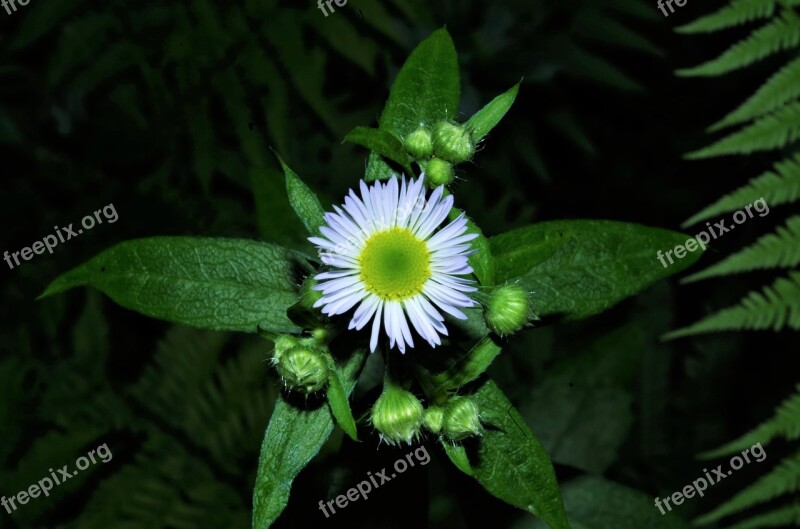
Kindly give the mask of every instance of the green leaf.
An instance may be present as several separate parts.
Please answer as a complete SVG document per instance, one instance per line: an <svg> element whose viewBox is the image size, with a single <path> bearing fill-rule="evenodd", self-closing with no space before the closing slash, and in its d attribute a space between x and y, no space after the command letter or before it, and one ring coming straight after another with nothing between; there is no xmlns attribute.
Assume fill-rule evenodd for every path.
<svg viewBox="0 0 800 529"><path fill-rule="evenodd" d="M759 199L763 199L766 203L773 207L779 205L793 202L800 199L800 152L775 164L772 169L752 179L745 185L724 196L698 213L693 216L682 224L684 228L706 219L751 205Z"/></svg>
<svg viewBox="0 0 800 529"><path fill-rule="evenodd" d="M751 291L738 304L719 311L687 327L666 334L664 339L673 339L693 335L714 332L746 330L761 330L770 329L777 332L786 327L800 331L800 272L790 272L788 278L778 278L772 285L764 287L762 291Z"/></svg>
<svg viewBox="0 0 800 529"><path fill-rule="evenodd" d="M471 465L470 465L466 451L462 445L458 444L451 444L442 438L440 436L440 442L446 454L457 468L464 473L470 476L474 475Z"/></svg>
<svg viewBox="0 0 800 529"><path fill-rule="evenodd" d="M122 306L151 317L206 329L255 332L258 326L274 332L296 332L300 330L287 318L286 309L297 301L296 282L293 273L293 263L300 255L275 245L253 241L233 239L173 237L154 237L123 242L114 246L54 280L39 298L47 297L78 286L94 286Z"/></svg>
<svg viewBox="0 0 800 529"><path fill-rule="evenodd" d="M349 403L348 396L344 389L336 371L331 371L328 382L327 395L328 402L332 413L335 418L337 423L348 436L353 440L358 441L356 426Z"/></svg>
<svg viewBox="0 0 800 529"><path fill-rule="evenodd" d="M665 268L659 260L657 252L665 253L687 241L687 236L680 233L628 223L597 220L575 220L546 222L518 229L489 239L497 267L497 282L515 281L533 293L534 309L539 315L559 316L569 320L581 319L603 311L620 301L637 293L658 280L681 271L696 261L702 252L698 249Z"/></svg>
<svg viewBox="0 0 800 529"><path fill-rule="evenodd" d="M400 138L404 138L422 123L433 125L435 122L456 116L460 100L460 81L457 54L451 37L445 29L439 29L415 48L399 72L391 89L388 100L379 120L380 128L389 132Z"/></svg>
<svg viewBox="0 0 800 529"><path fill-rule="evenodd" d="M263 441L254 491L253 503L254 507L252 528L257 529L268 529L283 511L288 502L292 483L297 475L319 451L332 432L334 424L330 409L326 405L313 410L299 409L289 404L281 397L277 402ZM342 381L345 394L351 393L367 355L366 350L357 350L343 367L337 369L338 378Z"/></svg>
<svg viewBox="0 0 800 529"><path fill-rule="evenodd" d="M574 529L690 529L690 525L672 512L667 512L663 516L655 505L651 496L599 477L581 477L564 485L562 490L568 515ZM542 529L544 525L538 522L533 525L534 529Z"/></svg>
<svg viewBox="0 0 800 529"><path fill-rule="evenodd" d="M285 174L286 182L286 188L290 204L311 235L318 235L320 226L324 225L324 210L317 196L297 175L292 169L288 167L281 157L276 152L276 154Z"/></svg>
<svg viewBox="0 0 800 529"><path fill-rule="evenodd" d="M473 268L476 277L481 285L486 286L491 286L495 285L496 275L496 269L494 257L492 254L489 241L483 234L482 230L467 216L467 225L466 234L477 233L478 237L471 241L472 249L476 251L468 258L469 265ZM449 215L450 220L456 219L462 212L457 208L453 208Z"/></svg>
<svg viewBox="0 0 800 529"><path fill-rule="evenodd" d="M512 505L529 512L545 521L553 529L570 529L567 519L552 464L544 448L524 423L521 417L499 388L489 379L473 396L480 409L481 417L490 424L478 442L477 456L470 461L475 478L488 492Z"/></svg>
<svg viewBox="0 0 800 529"><path fill-rule="evenodd" d="M377 153L386 158L395 162L404 168L407 175L414 175L410 165L410 158L402 143L396 136L385 130L366 127L355 127L343 140L360 145Z"/></svg>
<svg viewBox="0 0 800 529"><path fill-rule="evenodd" d="M465 355L443 372L433 375L432 378L435 384L445 389L451 390L456 389L478 378L489 366L492 362L501 352L502 348L489 337L485 337Z"/></svg>
<svg viewBox="0 0 800 529"><path fill-rule="evenodd" d="M478 142L496 126L504 116L513 104L517 95L521 81L504 93L496 97L468 120L464 125L471 131L474 142Z"/></svg>
<svg viewBox="0 0 800 529"><path fill-rule="evenodd" d="M791 48L800 44L800 25L795 14L788 9L782 16L776 17L766 24L753 32L745 39L730 47L717 58L692 68L677 70L676 74L680 76L718 76L747 66L769 56Z"/></svg>
<svg viewBox="0 0 800 529"><path fill-rule="evenodd" d="M782 107L747 126L717 141L708 147L686 154L684 158L694 160L736 154L749 154L759 151L771 150L784 147L800 139L800 102L793 102Z"/></svg>

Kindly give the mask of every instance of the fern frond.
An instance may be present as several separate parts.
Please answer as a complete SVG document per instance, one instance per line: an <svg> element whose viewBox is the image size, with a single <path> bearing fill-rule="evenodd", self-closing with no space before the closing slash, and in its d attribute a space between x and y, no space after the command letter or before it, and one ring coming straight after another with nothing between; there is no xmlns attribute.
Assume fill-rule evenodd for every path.
<svg viewBox="0 0 800 529"><path fill-rule="evenodd" d="M800 44L800 25L794 13L787 13L783 16L776 18L764 26L752 32L747 38L732 46L715 59L692 68L678 70L676 74L682 76L718 76L747 66L780 51L785 50Z"/></svg>
<svg viewBox="0 0 800 529"><path fill-rule="evenodd" d="M764 503L780 496L800 491L800 452L781 461L777 467L758 481L712 511L696 519L694 523L703 524L714 522L734 513L739 512L752 506Z"/></svg>
<svg viewBox="0 0 800 529"><path fill-rule="evenodd" d="M770 17L774 13L777 2L776 0L733 0L726 6L712 13L702 17L682 26L676 28L677 32L686 34L697 33L707 33L744 24L759 19Z"/></svg>
<svg viewBox="0 0 800 529"><path fill-rule="evenodd" d="M795 387L795 393L781 403L772 417L741 437L720 447L700 455L700 459L712 459L737 453L758 443L765 445L778 436L791 441L800 438L800 384Z"/></svg>
<svg viewBox="0 0 800 529"><path fill-rule="evenodd" d="M691 217L681 225L685 228L706 219L739 209L763 197L770 207L793 202L800 199L800 153L793 156L775 164L771 170L753 179L746 185L728 194Z"/></svg>
<svg viewBox="0 0 800 529"><path fill-rule="evenodd" d="M799 97L800 97L800 58L797 58L786 65L776 73L749 98L736 109L720 121L709 128L711 132L733 125L746 122L764 115Z"/></svg>
<svg viewBox="0 0 800 529"><path fill-rule="evenodd" d="M750 518L734 525L728 527L727 529L757 529L775 527L796 526L800 526L800 503L795 503L786 507Z"/></svg>
<svg viewBox="0 0 800 529"><path fill-rule="evenodd" d="M757 121L741 130L727 136L708 147L686 154L685 159L700 159L733 154L750 154L754 152L782 148L800 138L800 102L795 102L781 108Z"/></svg>
<svg viewBox="0 0 800 529"><path fill-rule="evenodd" d="M779 268L792 268L800 263L800 216L795 216L788 219L785 227L778 227L775 233L766 235L757 240L756 243L697 273L685 278L682 282L689 283L708 278L734 274L758 269Z"/></svg>
<svg viewBox="0 0 800 529"><path fill-rule="evenodd" d="M800 329L800 272L791 272L788 278L780 278L772 285L764 288L762 292L750 292L738 305L724 309L690 326L668 333L664 338L671 339L704 333L737 330L758 330L771 329L777 332L787 326L792 329L796 330Z"/></svg>

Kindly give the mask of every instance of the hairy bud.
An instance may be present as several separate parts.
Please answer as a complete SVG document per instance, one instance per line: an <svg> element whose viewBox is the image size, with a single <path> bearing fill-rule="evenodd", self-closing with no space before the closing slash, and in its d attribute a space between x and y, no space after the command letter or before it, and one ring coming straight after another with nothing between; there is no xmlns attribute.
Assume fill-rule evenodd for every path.
<svg viewBox="0 0 800 529"><path fill-rule="evenodd" d="M495 289L491 294L485 310L485 316L488 327L494 332L502 336L516 332L528 323L532 318L529 295L523 288L515 284L510 284Z"/></svg>
<svg viewBox="0 0 800 529"><path fill-rule="evenodd" d="M411 443L419 434L424 412L422 404L414 394L394 385L387 381L384 386L384 390L373 406L371 414L371 422L381 435L381 438L389 444Z"/></svg>
<svg viewBox="0 0 800 529"><path fill-rule="evenodd" d="M477 435L481 435L483 429L480 422L479 409L478 405L470 398L466 397L453 397L447 404L444 411L443 422L443 427L444 435L449 439L453 441L459 441Z"/></svg>
<svg viewBox="0 0 800 529"><path fill-rule="evenodd" d="M434 126L433 131L433 150L436 155L454 164L465 162L469 160L473 157L475 150L475 146L468 130L463 126L445 121L441 121Z"/></svg>

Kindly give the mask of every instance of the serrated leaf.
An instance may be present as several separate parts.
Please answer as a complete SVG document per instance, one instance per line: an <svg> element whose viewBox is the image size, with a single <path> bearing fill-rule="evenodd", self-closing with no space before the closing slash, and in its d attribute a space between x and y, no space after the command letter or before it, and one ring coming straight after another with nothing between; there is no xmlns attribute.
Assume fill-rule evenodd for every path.
<svg viewBox="0 0 800 529"><path fill-rule="evenodd" d="M344 140L364 147L398 164L405 169L407 175L412 176L413 172L410 165L411 160L402 143L396 136L385 130L366 127L357 127L348 133Z"/></svg>
<svg viewBox="0 0 800 529"><path fill-rule="evenodd" d="M247 240L214 238L154 237L123 242L114 246L54 280L39 298L48 297L78 286L94 286L122 306L151 317L206 329L255 332L258 326L274 332L296 332L300 330L287 318L286 309L297 301L296 282L293 273L293 263L299 255L274 245Z"/></svg>
<svg viewBox="0 0 800 529"><path fill-rule="evenodd" d="M715 313L687 327L668 333L663 339L673 339L702 333L742 330L763 330L770 329L776 332L786 327L796 330L800 329L800 272L790 272L788 278L779 278L772 285L764 287L762 291L752 291L737 304Z"/></svg>
<svg viewBox="0 0 800 529"><path fill-rule="evenodd" d="M505 92L497 96L469 119L464 125L471 133L472 138L476 143L484 137L496 126L508 111L513 104L518 93L521 81Z"/></svg>
<svg viewBox="0 0 800 529"><path fill-rule="evenodd" d="M800 41L800 24L794 14L787 12L784 16L775 18L765 25L754 31L745 39L732 46L715 59L692 68L678 70L676 74L680 76L718 76L747 66L771 55L798 45Z"/></svg>
<svg viewBox="0 0 800 529"><path fill-rule="evenodd" d="M683 282L687 283L709 278L746 272L759 269L776 268L791 268L800 264L800 216L794 216L786 220L786 227L778 227L774 234L768 234L760 238L752 245L701 271L685 278Z"/></svg>
<svg viewBox="0 0 800 529"><path fill-rule="evenodd" d="M721 139L708 147L687 154L684 158L693 160L733 154L750 154L755 152L781 148L800 139L800 102L795 102L784 106L737 131Z"/></svg>
<svg viewBox="0 0 800 529"><path fill-rule="evenodd" d="M329 376L328 386L326 394L331 411L337 423L348 436L353 440L358 441L356 424L352 414L347 395L337 373L334 369Z"/></svg>
<svg viewBox="0 0 800 529"><path fill-rule="evenodd" d="M292 483L297 475L319 451L332 432L334 424L330 409L324 405L314 410L307 410L294 407L281 397L277 402L263 440L254 490L253 503L254 507L252 529L268 529L283 511L288 502ZM347 361L345 365L337 369L346 396L352 391L359 373L367 356L366 350L357 350Z"/></svg>
<svg viewBox="0 0 800 529"><path fill-rule="evenodd" d="M753 203L757 200L763 198L766 203L772 206L794 202L800 198L800 153L775 164L771 170L751 180L747 184L724 196L709 206L700 211L682 224L684 228L703 220L725 213L739 209Z"/></svg>
<svg viewBox="0 0 800 529"><path fill-rule="evenodd" d="M681 271L695 262L702 253L699 249L665 268L659 260L656 252L665 252L688 240L686 235L670 231L622 222L596 220L548 221L489 238L497 267L497 282L517 282L532 293L534 311L543 316L556 316L570 320L581 319L603 311L620 301L637 293L656 281Z"/></svg>

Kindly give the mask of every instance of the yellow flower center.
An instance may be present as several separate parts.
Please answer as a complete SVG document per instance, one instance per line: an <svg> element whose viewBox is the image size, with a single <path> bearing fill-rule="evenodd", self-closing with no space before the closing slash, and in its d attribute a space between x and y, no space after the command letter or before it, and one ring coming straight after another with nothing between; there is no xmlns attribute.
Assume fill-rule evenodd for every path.
<svg viewBox="0 0 800 529"><path fill-rule="evenodd" d="M420 293L426 280L431 277L430 260L430 253L425 242L416 237L412 232L404 228L393 228L388 230L376 233L368 239L358 259L360 264L360 277L368 291L375 294L384 300L404 300Z"/></svg>

